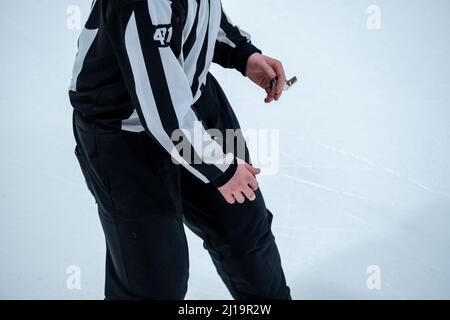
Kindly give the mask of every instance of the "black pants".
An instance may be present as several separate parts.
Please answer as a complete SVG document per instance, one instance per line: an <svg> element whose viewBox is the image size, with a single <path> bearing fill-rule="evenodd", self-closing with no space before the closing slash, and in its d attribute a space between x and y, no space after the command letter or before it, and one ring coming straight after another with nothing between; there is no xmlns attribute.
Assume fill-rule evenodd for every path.
<svg viewBox="0 0 450 320"><path fill-rule="evenodd" d="M187 243L183 223L202 239L220 276L235 299L290 299L290 292L285 280L277 247L271 230L272 214L266 207L262 194L258 189L256 201L229 205L215 187L202 183L180 166L173 164L169 154L158 145L145 133L134 133L111 129L85 120L81 114L74 111L74 131L77 144L76 153L88 186L98 205L98 210L107 245L105 295L107 299L184 299L187 289L189 263ZM209 75L204 94L194 107L206 125L223 131L240 126L221 88L213 77Z"/></svg>

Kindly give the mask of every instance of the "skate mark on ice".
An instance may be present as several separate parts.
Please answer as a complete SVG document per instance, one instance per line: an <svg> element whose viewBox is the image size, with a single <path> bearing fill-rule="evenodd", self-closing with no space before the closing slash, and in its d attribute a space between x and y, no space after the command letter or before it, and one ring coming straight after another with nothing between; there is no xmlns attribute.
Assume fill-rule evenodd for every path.
<svg viewBox="0 0 450 320"><path fill-rule="evenodd" d="M354 152L347 151L341 148L339 148L323 143L318 142L312 139L296 137L294 139L302 143L307 143L317 145L326 150L342 156L350 158L356 161L365 165L373 170L383 172L395 178L411 185L419 189L427 192L441 197L450 202L450 195L444 192L436 190L431 187L426 185L415 178L406 174L403 174L393 169L379 164L375 161ZM284 152L284 154L293 159L288 153ZM324 165L323 168L327 168Z"/></svg>
<svg viewBox="0 0 450 320"><path fill-rule="evenodd" d="M354 193L352 192L340 190L329 186L311 181L293 176L288 174L283 173L282 176L287 179L319 189L337 194L348 197L355 198L362 200L370 200L370 199Z"/></svg>
<svg viewBox="0 0 450 320"><path fill-rule="evenodd" d="M308 180L303 179L289 174L281 174L281 176L287 179L300 183L324 190L330 192L341 195L361 200L368 202L390 206L396 208L404 208L395 202L391 201L386 201L385 197L379 197L369 196L348 191L341 190L336 188ZM337 167L319 166L321 165L313 166L309 166L303 165L296 160L286 152L283 152L283 156L284 155L292 159L294 163L294 167L299 167L306 168L312 172L319 173L321 171L316 169L325 169L342 170L342 168ZM287 165L282 167L288 167Z"/></svg>
<svg viewBox="0 0 450 320"><path fill-rule="evenodd" d="M282 166L285 167L299 167L307 169L313 169L311 170L318 169L333 170L337 170L341 168L334 166L329 166L310 164L306 164L302 163L295 159L296 158L289 153L285 151L281 151L281 155L287 157L285 158L289 158L289 162L295 162L292 164L286 164Z"/></svg>
<svg viewBox="0 0 450 320"><path fill-rule="evenodd" d="M319 145L327 150L343 156L349 157L361 163L365 164L374 169L380 170L396 178L427 192L443 197L447 200L450 200L450 195L440 191L435 190L432 188L420 182L416 179L408 175L400 173L391 168L381 165L379 165L374 161L353 152L349 152L345 150L331 146L326 144L320 143Z"/></svg>

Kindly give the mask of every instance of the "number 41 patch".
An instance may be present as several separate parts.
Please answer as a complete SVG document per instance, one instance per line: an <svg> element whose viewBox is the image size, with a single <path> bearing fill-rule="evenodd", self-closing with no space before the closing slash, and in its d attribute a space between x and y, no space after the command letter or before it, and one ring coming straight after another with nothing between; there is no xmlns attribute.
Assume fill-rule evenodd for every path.
<svg viewBox="0 0 450 320"><path fill-rule="evenodd" d="M172 38L173 32L173 27L160 27L156 29L153 38L154 40L159 42L161 46L166 46L171 43L170 42Z"/></svg>

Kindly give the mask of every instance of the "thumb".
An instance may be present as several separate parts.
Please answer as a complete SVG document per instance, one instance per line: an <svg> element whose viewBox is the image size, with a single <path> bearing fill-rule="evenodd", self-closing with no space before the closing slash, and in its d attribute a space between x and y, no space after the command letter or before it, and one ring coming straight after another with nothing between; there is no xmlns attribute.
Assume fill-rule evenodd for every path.
<svg viewBox="0 0 450 320"><path fill-rule="evenodd" d="M246 163L245 165L248 171L249 170L253 175L257 175L261 173L261 169L260 168L256 168L251 165Z"/></svg>

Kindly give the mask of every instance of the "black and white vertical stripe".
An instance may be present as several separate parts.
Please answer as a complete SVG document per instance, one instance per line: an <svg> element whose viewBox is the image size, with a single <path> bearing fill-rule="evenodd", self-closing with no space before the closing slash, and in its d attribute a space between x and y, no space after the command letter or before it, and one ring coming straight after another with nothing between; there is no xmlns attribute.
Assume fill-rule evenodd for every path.
<svg viewBox="0 0 450 320"><path fill-rule="evenodd" d="M79 90L77 85L81 73L95 77L94 72L89 75L89 70L82 70L88 65L86 61L98 61L101 50L105 38L111 39L111 45L116 51L117 61L130 95L134 110L128 117L122 120L121 130L138 132L145 130L163 146L174 158L193 174L204 182L209 182L219 177L229 169L234 156L230 154L225 154L215 140L207 134L203 126L198 126L199 121L192 106L200 97L212 62L216 62L226 67L238 67L236 60L244 49L238 52L237 48L250 41L249 36L233 25L223 11L220 0L190 0L176 1L162 0L132 1L96 0L92 15L100 15L106 12L113 12L113 15L97 19L99 23L98 28L90 27L83 30L79 40L79 52L76 59L71 87L72 95L76 95ZM192 151L201 159L201 163L192 163L177 152L171 136L178 129L182 129L192 146ZM174 34L169 44L163 44L153 38L159 28L172 28ZM109 37L97 36L104 20L108 20L109 28ZM184 10L183 23L179 25L180 15L180 2ZM192 140L200 135L203 141L199 144Z"/></svg>

